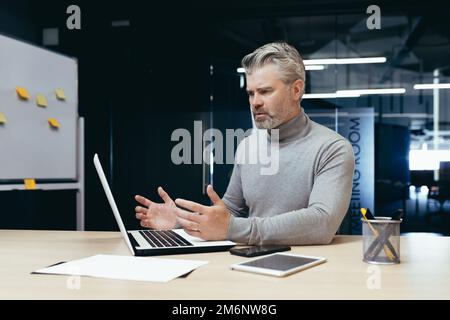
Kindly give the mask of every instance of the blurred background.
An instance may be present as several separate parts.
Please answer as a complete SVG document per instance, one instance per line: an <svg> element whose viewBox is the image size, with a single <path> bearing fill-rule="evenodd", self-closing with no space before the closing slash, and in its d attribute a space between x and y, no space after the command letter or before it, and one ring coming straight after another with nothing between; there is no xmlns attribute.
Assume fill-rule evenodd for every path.
<svg viewBox="0 0 450 320"><path fill-rule="evenodd" d="M275 41L287 41L298 49L306 64L306 94L301 104L312 119L338 131L352 142L358 163L351 206L339 232L345 234L359 233L357 207L368 206L378 215L389 215L399 207L405 211L402 233L426 232L450 236L450 175L450 4L445 2L376 1L380 16L378 29L375 11L366 12L372 2L314 0L290 1L268 0L191 2L95 1L0 1L0 33L76 58L79 71L79 115L85 118L85 157L86 175L85 230L117 230L116 225L92 164L93 153L99 153L124 220L129 228L139 228L134 218L135 193L157 200L156 188L161 185L173 196L208 204L203 187L211 182L220 196L225 192L233 165L227 164L201 165L174 165L169 157L176 142L171 141L171 133L178 128L194 131L194 121L202 121L204 128L241 128L245 130L252 127L244 76L239 69L241 58L263 44ZM0 195L1 211L0 228L74 230L76 226L74 191L1 191ZM77 4L81 10L81 30L69 30L66 26L68 5ZM357 135L351 130L359 126Z"/></svg>

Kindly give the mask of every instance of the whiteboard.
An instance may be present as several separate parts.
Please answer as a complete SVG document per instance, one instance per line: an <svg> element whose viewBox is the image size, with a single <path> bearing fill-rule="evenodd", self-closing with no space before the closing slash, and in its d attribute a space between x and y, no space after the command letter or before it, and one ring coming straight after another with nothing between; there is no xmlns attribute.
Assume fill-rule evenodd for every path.
<svg viewBox="0 0 450 320"><path fill-rule="evenodd" d="M0 125L0 182L30 178L45 180L77 180L77 139L78 103L77 60L61 55L33 45L0 35L0 112L5 115L7 122ZM30 100L20 100L16 92L18 86L26 89L30 96ZM36 94L43 94L48 102L48 106L43 108L36 105ZM57 88L63 89L66 99L62 101L57 99L55 92ZM52 128L48 122L48 118L54 118L61 124L58 129Z"/></svg>

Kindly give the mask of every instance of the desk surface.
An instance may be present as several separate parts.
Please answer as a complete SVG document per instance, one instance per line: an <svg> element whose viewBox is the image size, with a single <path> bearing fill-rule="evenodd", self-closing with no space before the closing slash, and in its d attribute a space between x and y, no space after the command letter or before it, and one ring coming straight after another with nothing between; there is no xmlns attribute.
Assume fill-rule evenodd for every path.
<svg viewBox="0 0 450 320"><path fill-rule="evenodd" d="M450 299L450 237L439 237L421 234L401 238L401 265L375 266L362 262L362 240L360 236L337 236L331 244L326 246L313 246L293 247L291 252L306 255L322 256L328 259L326 263L284 278L278 278L230 270L229 265L247 259L231 255L227 252L180 255L169 256L173 258L206 260L210 262L193 272L186 278L178 278L166 283L139 282L82 277L79 290L70 290L67 286L69 277L53 275L33 275L29 272L62 261L68 261L98 254L110 254L129 255L128 250L119 232L72 232L50 231L0 231L0 299L226 299ZM380 276L380 289L369 289L367 284L376 284L375 275L378 271Z"/></svg>

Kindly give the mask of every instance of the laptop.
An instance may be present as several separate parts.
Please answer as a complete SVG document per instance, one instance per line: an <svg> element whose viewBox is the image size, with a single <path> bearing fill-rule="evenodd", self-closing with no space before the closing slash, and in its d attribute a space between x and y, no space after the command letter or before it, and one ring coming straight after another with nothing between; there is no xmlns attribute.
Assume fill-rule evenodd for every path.
<svg viewBox="0 0 450 320"><path fill-rule="evenodd" d="M159 230L133 230L129 231L125 228L116 204L97 154L94 154L94 164L100 179L102 185L121 233L131 253L135 256L146 256L208 252L223 251L230 249L236 243L229 241L208 241L188 235L183 229Z"/></svg>

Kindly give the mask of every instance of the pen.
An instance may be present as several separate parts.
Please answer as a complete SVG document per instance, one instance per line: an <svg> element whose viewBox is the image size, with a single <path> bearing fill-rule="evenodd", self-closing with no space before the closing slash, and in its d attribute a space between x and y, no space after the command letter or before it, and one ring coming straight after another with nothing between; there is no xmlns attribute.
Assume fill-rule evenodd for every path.
<svg viewBox="0 0 450 320"><path fill-rule="evenodd" d="M396 220L400 221L403 217L404 211L403 213L403 209L397 209L397 210L394 214L392 218L392 220Z"/></svg>
<svg viewBox="0 0 450 320"><path fill-rule="evenodd" d="M371 212L369 208L362 208L360 209L365 211L365 214L361 211L363 215L366 220L375 220L375 218L373 214Z"/></svg>

